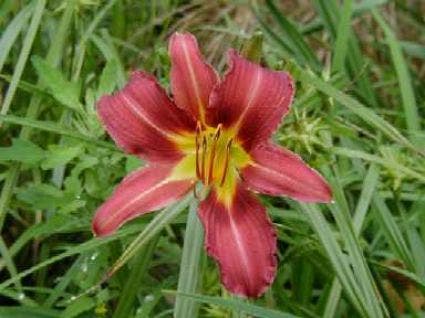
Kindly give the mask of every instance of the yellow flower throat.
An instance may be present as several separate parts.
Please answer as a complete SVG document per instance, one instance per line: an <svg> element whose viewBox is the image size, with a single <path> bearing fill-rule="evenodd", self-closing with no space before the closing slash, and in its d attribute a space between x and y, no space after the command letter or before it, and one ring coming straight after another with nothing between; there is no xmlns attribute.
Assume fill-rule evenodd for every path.
<svg viewBox="0 0 425 318"><path fill-rule="evenodd" d="M191 178L199 180L206 186L213 186L217 192L218 198L225 202L229 202L234 193L239 176L239 170L248 165L251 160L247 152L245 151L237 140L235 132L231 129L225 129L221 123L215 127L206 126L198 122L196 132L188 135L181 135L175 138L176 143L182 152L187 154L176 167L173 172L172 179Z"/></svg>

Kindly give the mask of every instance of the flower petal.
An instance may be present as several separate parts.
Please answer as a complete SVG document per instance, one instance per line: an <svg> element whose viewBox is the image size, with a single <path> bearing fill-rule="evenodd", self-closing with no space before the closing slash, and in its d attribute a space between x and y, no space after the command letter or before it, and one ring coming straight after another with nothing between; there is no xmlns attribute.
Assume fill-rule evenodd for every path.
<svg viewBox="0 0 425 318"><path fill-rule="evenodd" d="M196 38L190 33L175 33L170 37L169 52L171 59L172 66L171 71L171 87L175 102L178 106L193 115L194 118L204 122L205 114L205 110L208 104L209 97L213 88L218 81L218 76L212 67L204 61L203 57L199 49Z"/></svg>
<svg viewBox="0 0 425 318"><path fill-rule="evenodd" d="M291 76L284 72L268 70L237 55L232 49L229 53L230 63L229 69L223 81L213 89L210 99L210 107L207 115L208 123L215 126L220 123L227 127L234 127L239 138L245 149L249 150L259 141L268 139L274 130L276 129L282 118L288 111L294 95L294 85Z"/></svg>
<svg viewBox="0 0 425 318"><path fill-rule="evenodd" d="M194 130L196 125L192 119L181 110L176 107L168 97L165 92L158 84L153 76L138 71L133 73L127 85L116 94L103 96L98 103L98 113L108 132L118 145L129 153L138 155L151 161L172 162L181 158L182 154L173 140L173 136Z"/></svg>
<svg viewBox="0 0 425 318"><path fill-rule="evenodd" d="M173 170L173 166L160 166L156 165L140 169L126 177L118 186L110 198L99 207L92 222L93 231L96 235L103 236L111 234L126 222L140 215L162 208L184 196L192 187L195 182L189 179L181 180L168 180L167 178Z"/></svg>
<svg viewBox="0 0 425 318"><path fill-rule="evenodd" d="M300 201L309 202L330 202L332 199L332 193L330 187L321 175L304 163L300 157L286 149L270 144L261 144L252 150L250 154L254 162L241 171L242 177L246 186L252 190L271 195L284 195Z"/></svg>
<svg viewBox="0 0 425 318"><path fill-rule="evenodd" d="M276 235L271 222L266 213L265 209L253 195L239 185L235 193L233 202L229 205L224 204L218 200L215 191L211 192L206 200L200 203L199 214L205 230L205 243L208 254L215 258L219 264L223 284L231 293L249 297L259 297L273 281L276 270Z"/></svg>

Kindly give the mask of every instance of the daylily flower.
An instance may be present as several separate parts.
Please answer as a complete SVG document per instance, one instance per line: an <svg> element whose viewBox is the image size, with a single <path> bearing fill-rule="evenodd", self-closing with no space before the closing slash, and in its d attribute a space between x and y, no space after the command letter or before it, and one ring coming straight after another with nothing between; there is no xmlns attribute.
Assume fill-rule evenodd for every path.
<svg viewBox="0 0 425 318"><path fill-rule="evenodd" d="M98 113L106 129L119 147L128 153L141 157L148 162L147 166L126 177L111 196L97 211L93 221L93 232L100 236L111 234L124 223L140 215L160 209L177 200L193 189L199 180L210 192L199 204L199 215L205 230L205 246L208 253L219 263L222 283L232 293L249 297L259 297L273 281L276 271L276 234L264 207L256 197L255 192L276 196L286 196L304 202L329 202L332 196L330 188L324 179L315 171L306 165L299 156L272 143L269 138L288 111L294 95L294 84L289 74L264 68L241 57L233 50L229 51L229 68L222 80L202 56L195 37L188 33L176 33L170 38L169 49L172 64L171 73L172 100L151 75L138 71L133 73L127 85L114 95L103 96L98 103Z"/></svg>

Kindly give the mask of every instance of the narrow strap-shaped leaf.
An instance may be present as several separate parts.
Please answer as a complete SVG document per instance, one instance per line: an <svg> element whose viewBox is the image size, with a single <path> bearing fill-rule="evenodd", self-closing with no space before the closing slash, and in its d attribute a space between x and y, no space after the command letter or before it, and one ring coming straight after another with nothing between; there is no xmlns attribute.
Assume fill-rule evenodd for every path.
<svg viewBox="0 0 425 318"><path fill-rule="evenodd" d="M130 317L132 313L133 303L135 302L137 294L141 286L143 286L143 282L142 280L146 273L149 267L149 263L151 262L153 254L159 238L159 234L154 238L140 251L138 256L136 257L126 281L125 285L120 293L120 297L112 318Z"/></svg>
<svg viewBox="0 0 425 318"><path fill-rule="evenodd" d="M415 136L420 130L420 117L418 113L415 97L409 72L408 67L404 58L401 46L399 42L390 28L383 18L376 9L372 9L372 14L384 32L388 46L389 46L395 70L397 74L401 97L405 115L406 125L413 141L416 139Z"/></svg>
<svg viewBox="0 0 425 318"><path fill-rule="evenodd" d="M19 56L18 61L15 67L11 83L8 89L3 102L0 113L3 114L7 113L14 97L18 84L23 72L27 62L32 46L34 40L37 33L46 4L46 0L38 0L36 3L28 31L25 37L21 51Z"/></svg>
<svg viewBox="0 0 425 318"><path fill-rule="evenodd" d="M170 294L176 294L180 296L192 299L198 302L219 306L237 311L241 311L259 318L294 318L298 317L289 313L281 312L275 310L269 309L252 304L249 303L236 298L229 299L225 299L220 297L209 296L197 294L177 293L173 291L163 291Z"/></svg>
<svg viewBox="0 0 425 318"><path fill-rule="evenodd" d="M184 243L180 265L180 270L177 291L183 293L196 293L199 286L200 279L203 243L203 228L197 214L197 209L198 205L196 201L193 201L190 207L186 228ZM197 317L197 305L195 301L177 294L174 312L174 318Z"/></svg>

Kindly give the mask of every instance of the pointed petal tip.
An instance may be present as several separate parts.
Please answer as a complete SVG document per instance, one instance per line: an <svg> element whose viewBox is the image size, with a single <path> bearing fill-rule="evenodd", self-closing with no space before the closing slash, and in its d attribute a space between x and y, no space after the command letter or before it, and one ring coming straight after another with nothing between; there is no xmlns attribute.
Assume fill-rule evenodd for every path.
<svg viewBox="0 0 425 318"><path fill-rule="evenodd" d="M170 36L169 41L169 51L171 52L173 46L177 44L177 45L182 44L182 42L188 41L190 42L197 47L198 47L198 43L196 38L192 33L188 32L182 32L176 31Z"/></svg>
<svg viewBox="0 0 425 318"><path fill-rule="evenodd" d="M115 189L113 193L97 210L92 221L92 230L95 236L107 236L113 233L125 223L138 217L144 214L152 212L162 208L178 200L191 190L193 186L193 181L189 179L169 180L168 178L174 166L166 166L152 165L135 171L123 179L123 180Z"/></svg>
<svg viewBox="0 0 425 318"><path fill-rule="evenodd" d="M294 85L291 77L287 72L269 69L240 56L233 48L228 51L228 68L221 82L215 86L210 99L210 115L208 122L212 125L222 124L227 127L234 127L244 148L248 151L261 141L268 140L280 123L282 118L288 113L291 106L294 94Z"/></svg>
<svg viewBox="0 0 425 318"><path fill-rule="evenodd" d="M196 119L204 120L206 110L211 91L218 81L218 76L214 69L207 63L199 47L196 37L190 33L187 32L183 33L175 33L170 37L168 49L171 61L170 81L171 90L173 94L174 101L178 107L187 111Z"/></svg>
<svg viewBox="0 0 425 318"><path fill-rule="evenodd" d="M332 199L332 189L325 179L319 173L304 162L301 157L285 148L269 143L265 143L259 145L250 153L255 163L243 169L242 173L244 180L246 186L252 190L269 195L276 196L286 196L301 202L312 203L329 203Z"/></svg>
<svg viewBox="0 0 425 318"><path fill-rule="evenodd" d="M215 192L210 193L206 200L202 201L199 208L199 215L205 230L205 247L208 254L216 260L220 270L221 280L225 288L234 294L248 298L258 298L267 290L273 281L276 273L277 261L276 232L264 208L253 194L239 186L234 200L230 206L226 206L218 200Z"/></svg>

